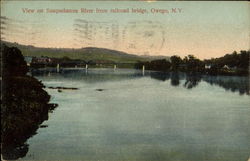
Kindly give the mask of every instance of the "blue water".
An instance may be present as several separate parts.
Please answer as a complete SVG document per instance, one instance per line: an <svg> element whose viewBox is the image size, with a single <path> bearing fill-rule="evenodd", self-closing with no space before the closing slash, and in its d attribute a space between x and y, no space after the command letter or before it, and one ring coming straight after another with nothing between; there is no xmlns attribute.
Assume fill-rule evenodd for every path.
<svg viewBox="0 0 250 161"><path fill-rule="evenodd" d="M249 77L209 76L188 76L183 74L148 72L144 74L140 71L134 70L118 69L114 71L110 69L91 69L87 71L83 70L66 70L59 73L48 73L35 76L48 87L75 87L79 90L63 90L59 92L55 89L45 88L52 97L50 101L59 105L43 124L49 126L45 128L40 128L34 136L28 140L29 150L26 156L20 160L64 160L74 161L78 160L87 161L207 161L247 161L250 155L250 112Z"/></svg>

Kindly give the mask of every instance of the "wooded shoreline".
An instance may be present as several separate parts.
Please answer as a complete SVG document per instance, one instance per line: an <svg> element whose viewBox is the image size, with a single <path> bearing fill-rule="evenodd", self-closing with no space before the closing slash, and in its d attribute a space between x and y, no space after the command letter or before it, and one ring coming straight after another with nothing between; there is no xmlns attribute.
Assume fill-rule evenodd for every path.
<svg viewBox="0 0 250 161"><path fill-rule="evenodd" d="M28 151L28 144L25 142L28 138L35 134L40 125L43 121L48 119L48 115L51 111L57 107L57 104L49 103L50 99L50 95L44 90L45 86L39 81L35 78L27 75L28 69L21 52L18 48L12 47L8 47L4 45L1 46L2 78L1 82L2 86L1 115L1 152L3 159L14 160L19 158L25 156Z"/></svg>

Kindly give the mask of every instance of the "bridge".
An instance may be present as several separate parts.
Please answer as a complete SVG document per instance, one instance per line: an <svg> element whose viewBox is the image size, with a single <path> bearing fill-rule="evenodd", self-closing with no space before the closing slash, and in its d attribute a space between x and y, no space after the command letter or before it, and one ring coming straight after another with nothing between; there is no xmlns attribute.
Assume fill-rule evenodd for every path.
<svg viewBox="0 0 250 161"><path fill-rule="evenodd" d="M103 66L107 67L107 65L112 65L114 70L116 70L119 66L124 65L134 65L134 63L103 63L101 64L95 64L95 66ZM74 69L75 67L75 69L79 68L84 69L87 71L89 68L89 67L91 64L86 63L84 68L82 68L82 64L75 65ZM59 72L60 72L60 64L58 63L56 67L56 71ZM145 65L143 65L142 68L143 76L145 72ZM64 66L63 68L65 68Z"/></svg>

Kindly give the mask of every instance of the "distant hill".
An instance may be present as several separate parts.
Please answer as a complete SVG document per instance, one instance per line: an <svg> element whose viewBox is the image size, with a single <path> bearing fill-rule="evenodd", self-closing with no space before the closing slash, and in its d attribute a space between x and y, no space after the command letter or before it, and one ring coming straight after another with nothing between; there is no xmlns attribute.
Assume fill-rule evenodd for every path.
<svg viewBox="0 0 250 161"><path fill-rule="evenodd" d="M111 61L119 63L134 63L138 61L149 61L157 59L169 59L169 57L159 56L141 56L130 54L120 51L103 48L89 47L79 49L67 48L44 48L36 47L29 45L22 45L17 43L3 42L1 42L9 46L14 46L19 48L24 56L36 56L34 57L46 56L50 57L57 58L67 57L73 59L79 59L87 61L91 60L95 61L100 60L105 61Z"/></svg>
<svg viewBox="0 0 250 161"><path fill-rule="evenodd" d="M168 56L159 55L155 56L143 55L141 56L140 57L152 60L163 59L170 60L170 57Z"/></svg>

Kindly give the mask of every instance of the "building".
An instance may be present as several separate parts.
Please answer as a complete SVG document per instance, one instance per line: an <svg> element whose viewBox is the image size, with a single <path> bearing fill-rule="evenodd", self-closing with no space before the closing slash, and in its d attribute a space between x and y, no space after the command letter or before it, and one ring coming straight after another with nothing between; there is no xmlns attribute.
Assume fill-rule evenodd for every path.
<svg viewBox="0 0 250 161"><path fill-rule="evenodd" d="M211 64L205 64L205 69L211 69Z"/></svg>
<svg viewBox="0 0 250 161"><path fill-rule="evenodd" d="M45 64L51 63L52 62L51 58L47 57L35 57L32 59L32 63Z"/></svg>

